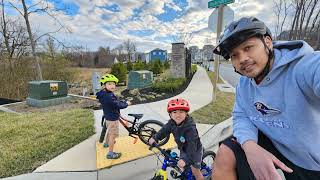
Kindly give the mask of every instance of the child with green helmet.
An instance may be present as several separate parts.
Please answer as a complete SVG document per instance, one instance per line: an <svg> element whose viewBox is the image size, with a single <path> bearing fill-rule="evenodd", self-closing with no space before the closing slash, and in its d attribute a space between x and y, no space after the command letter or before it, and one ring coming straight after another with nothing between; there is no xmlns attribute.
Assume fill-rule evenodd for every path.
<svg viewBox="0 0 320 180"><path fill-rule="evenodd" d="M105 116L108 127L108 128L105 140L104 147L109 147L109 151L107 155L108 160L109 159L117 159L121 157L121 153L118 153L113 151L115 142L115 140L119 135L119 127L120 109L123 109L132 104L128 101L123 101L118 99L113 92L116 90L116 85L119 81L118 78L111 74L106 74L100 78L100 83L103 89L95 94L102 106L104 115Z"/></svg>

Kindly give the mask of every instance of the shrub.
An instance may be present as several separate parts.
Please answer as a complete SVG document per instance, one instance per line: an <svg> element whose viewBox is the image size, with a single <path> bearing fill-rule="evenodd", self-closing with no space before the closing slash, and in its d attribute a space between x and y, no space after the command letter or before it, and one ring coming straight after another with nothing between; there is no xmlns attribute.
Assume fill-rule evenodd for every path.
<svg viewBox="0 0 320 180"><path fill-rule="evenodd" d="M152 73L156 75L162 73L163 71L163 65L159 59L152 61L151 66L151 71L154 72Z"/></svg>
<svg viewBox="0 0 320 180"><path fill-rule="evenodd" d="M133 70L133 65L131 61L130 60L127 64L127 70L128 72L132 70Z"/></svg>
<svg viewBox="0 0 320 180"><path fill-rule="evenodd" d="M192 63L191 70L192 74L194 74L197 70L197 65L193 64Z"/></svg>
<svg viewBox="0 0 320 180"><path fill-rule="evenodd" d="M170 63L167 61L165 61L163 65L164 65L164 69L169 69L170 67Z"/></svg>
<svg viewBox="0 0 320 180"><path fill-rule="evenodd" d="M186 80L185 78L169 78L165 80L160 82L156 82L152 85L152 89L157 92L172 93L177 90L181 87L182 87Z"/></svg>
<svg viewBox="0 0 320 180"><path fill-rule="evenodd" d="M139 70L144 70L145 69L144 65L141 60L138 60L134 65L134 70L138 71Z"/></svg>
<svg viewBox="0 0 320 180"><path fill-rule="evenodd" d="M121 61L120 63L116 63L112 65L112 69L111 73L116 76L119 80L119 82L124 82L126 81L127 73L127 69L123 63Z"/></svg>

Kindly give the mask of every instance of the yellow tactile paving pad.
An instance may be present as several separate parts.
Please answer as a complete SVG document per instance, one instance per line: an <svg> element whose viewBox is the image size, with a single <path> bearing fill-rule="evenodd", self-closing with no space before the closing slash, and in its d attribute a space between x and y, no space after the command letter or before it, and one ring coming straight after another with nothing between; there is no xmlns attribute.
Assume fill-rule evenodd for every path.
<svg viewBox="0 0 320 180"><path fill-rule="evenodd" d="M114 149L115 152L120 152L123 154L122 155L119 159L115 159L111 160L106 158L106 155L108 151L108 148L104 148L102 143L97 142L96 147L97 169L107 168L112 166L115 165L124 163L130 161L145 157L149 155L154 154L154 152L149 150L149 146L146 145L139 139L136 144L133 144L134 140L135 139L129 136L123 136L116 139L116 143ZM176 147L176 144L172 135L171 135L169 140L162 148L166 149L171 148L169 149Z"/></svg>

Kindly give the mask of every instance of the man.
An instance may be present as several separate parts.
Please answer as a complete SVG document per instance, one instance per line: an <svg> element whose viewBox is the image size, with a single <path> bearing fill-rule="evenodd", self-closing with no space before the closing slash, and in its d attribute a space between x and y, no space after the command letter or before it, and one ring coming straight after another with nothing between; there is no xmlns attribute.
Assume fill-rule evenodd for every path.
<svg viewBox="0 0 320 180"><path fill-rule="evenodd" d="M233 136L223 141L218 151L214 165L213 180L246 179L281 180L280 174L275 169L281 168L287 180L296 179L320 179L320 52L315 51L306 43L302 41L273 42L271 33L264 23L253 17L246 17L231 23L225 30L214 52L231 60L236 72L242 75L236 90L236 100L233 112Z"/></svg>

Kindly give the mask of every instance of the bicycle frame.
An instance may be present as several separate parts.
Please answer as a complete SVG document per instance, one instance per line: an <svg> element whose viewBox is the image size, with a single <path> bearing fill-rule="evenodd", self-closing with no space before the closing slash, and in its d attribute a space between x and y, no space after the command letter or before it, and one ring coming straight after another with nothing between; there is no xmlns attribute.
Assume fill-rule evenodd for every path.
<svg viewBox="0 0 320 180"><path fill-rule="evenodd" d="M178 158L175 158L171 157L171 155L163 149L157 146L155 146L161 153L164 157L164 160L162 164L162 168L161 169L157 171L156 176L159 175L163 177L165 179L167 179L167 172L166 174L167 167L172 167L172 168L180 173L179 177L176 172L172 173L173 171L170 172L170 175L174 178L184 178L188 180L195 180L194 175L193 177L192 171L190 166L188 167L183 171L177 166ZM211 168L204 164L201 164L201 171L202 173L205 169L205 173L203 173L203 176L206 177L211 175Z"/></svg>
<svg viewBox="0 0 320 180"><path fill-rule="evenodd" d="M137 123L136 123L138 119L136 117L133 122L120 116L119 121L125 129L129 132L129 136L133 137L132 134L137 135L138 131L137 132L138 126L137 128ZM129 125L125 123L125 121L131 124L131 126L127 126Z"/></svg>

